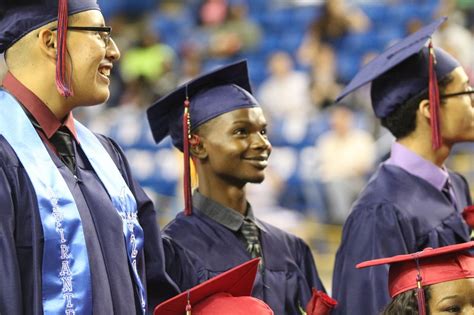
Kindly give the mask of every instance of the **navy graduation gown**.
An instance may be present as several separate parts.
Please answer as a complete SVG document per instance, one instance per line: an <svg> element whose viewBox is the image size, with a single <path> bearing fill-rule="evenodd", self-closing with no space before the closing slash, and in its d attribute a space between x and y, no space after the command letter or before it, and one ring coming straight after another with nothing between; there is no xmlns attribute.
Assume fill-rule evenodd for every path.
<svg viewBox="0 0 474 315"><path fill-rule="evenodd" d="M35 193L28 176L13 150L6 140L0 135L0 314L43 314L42 305L42 282L43 233ZM121 220L113 206L105 189L79 146L75 147L77 162L77 181L69 170L50 149L46 146L54 162L67 184L75 200L82 220L91 271L93 306L93 314L140 314L140 309L126 255ZM177 288L165 273L162 242L160 238L155 211L151 202L136 182L132 179L129 168L122 151L109 139L99 135L100 140L116 164L135 197L137 201L139 221L144 231L145 242L143 251L137 261L137 267L143 283L149 290L149 308L151 309L160 302L178 293Z"/></svg>
<svg viewBox="0 0 474 315"><path fill-rule="evenodd" d="M458 209L455 210L447 198L433 186L426 181L410 174L397 166L382 165L373 176L354 205L349 217L344 225L341 245L337 252L333 277L333 296L340 302L333 314L370 315L378 315L391 300L388 293L388 266L380 266L357 270L354 265L366 260L416 252L428 247L437 247L469 241L470 231L460 213L465 206L471 203L467 182L461 175L449 172L457 200Z"/></svg>
<svg viewBox="0 0 474 315"><path fill-rule="evenodd" d="M251 259L243 243L234 232L206 216L195 212L190 216L186 216L182 213L178 214L176 218L165 227L163 232L166 261L166 268L169 274L183 291ZM300 306L304 309L311 296L311 287L324 290L316 269L311 251L304 241L273 226L258 220L267 232L261 230L261 242L265 265L263 277L259 271L254 286L252 295L265 301L272 309L276 315L293 314L301 314L298 308Z"/></svg>

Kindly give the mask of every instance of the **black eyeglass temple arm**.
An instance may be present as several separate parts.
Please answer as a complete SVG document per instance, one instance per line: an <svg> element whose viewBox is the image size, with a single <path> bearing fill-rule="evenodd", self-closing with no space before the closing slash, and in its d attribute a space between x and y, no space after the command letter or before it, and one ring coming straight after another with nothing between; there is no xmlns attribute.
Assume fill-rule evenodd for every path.
<svg viewBox="0 0 474 315"><path fill-rule="evenodd" d="M466 91L454 93L442 95L440 95L441 100L443 98L453 97L463 95L474 94L474 90L469 90L471 91Z"/></svg>

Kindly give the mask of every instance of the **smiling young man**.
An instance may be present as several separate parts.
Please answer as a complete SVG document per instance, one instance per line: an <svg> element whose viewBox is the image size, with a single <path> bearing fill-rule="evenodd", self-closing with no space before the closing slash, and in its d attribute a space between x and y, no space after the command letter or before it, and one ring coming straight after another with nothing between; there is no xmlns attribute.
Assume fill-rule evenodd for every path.
<svg viewBox="0 0 474 315"><path fill-rule="evenodd" d="M425 45L432 34L445 19L440 19L388 49L361 70L341 94L339 99L372 80L371 101L376 115L382 123L397 139L392 148L390 158L382 163L352 206L351 213L344 225L341 244L336 257L333 279L333 295L340 303L335 314L378 315L391 298L382 288L387 287L387 266L380 266L365 270L356 270L355 265L361 261L420 251L427 247L438 247L470 241L470 230L462 216L463 209L472 203L468 184L462 176L447 169L445 163L455 143L474 141L474 102L466 73L454 58L442 50Z"/></svg>
<svg viewBox="0 0 474 315"><path fill-rule="evenodd" d="M170 134L175 146L184 152L186 162L188 151L196 166L199 184L191 197L189 176L185 175L185 212L179 214L164 230L164 240L167 271L183 291L201 282L228 270L252 258L261 256L262 260L253 291L253 296L264 300L276 314L299 314L311 297L311 288L323 289L309 247L300 239L255 218L252 208L246 197L246 184L263 182L265 176L264 172L272 148L266 133L266 121L261 108L251 93L246 62L238 62L197 78L161 99L148 110L148 117L154 138L158 142Z"/></svg>
<svg viewBox="0 0 474 315"><path fill-rule="evenodd" d="M0 95L0 314L144 314L147 308L147 287L154 294L148 298L148 306L152 308L161 301L177 293L177 289L164 271L163 251L153 205L133 179L122 151L108 138L94 134L74 119L71 112L74 108L104 103L109 97L109 76L112 64L121 57L95 0L44 0L40 1L2 2L0 26L0 52L5 52L8 69Z"/></svg>

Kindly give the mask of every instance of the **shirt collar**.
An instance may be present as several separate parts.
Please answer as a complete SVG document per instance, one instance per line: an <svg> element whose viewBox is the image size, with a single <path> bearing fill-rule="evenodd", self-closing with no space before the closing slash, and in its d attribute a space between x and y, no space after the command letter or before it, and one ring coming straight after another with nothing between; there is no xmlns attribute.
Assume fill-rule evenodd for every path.
<svg viewBox="0 0 474 315"><path fill-rule="evenodd" d="M385 163L385 164L398 166L413 175L425 180L441 191L449 177L448 173L444 166L441 168L410 150L398 142L396 142L392 145L390 158Z"/></svg>
<svg viewBox="0 0 474 315"><path fill-rule="evenodd" d="M203 195L196 189L193 194L193 199L192 199L194 211L198 213L206 216L229 229L236 232L240 229L245 218L249 219L251 221L256 224L259 229L266 232L265 228L257 221L253 213L251 205L247 202L247 215L245 216L234 210L226 207Z"/></svg>
<svg viewBox="0 0 474 315"><path fill-rule="evenodd" d="M67 127L78 143L77 135L74 123L72 112L69 113L63 123L57 119L50 109L46 106L42 100L38 98L35 94L19 81L8 71L3 81L3 87L11 93L18 100L37 122L49 140L59 128L63 125Z"/></svg>

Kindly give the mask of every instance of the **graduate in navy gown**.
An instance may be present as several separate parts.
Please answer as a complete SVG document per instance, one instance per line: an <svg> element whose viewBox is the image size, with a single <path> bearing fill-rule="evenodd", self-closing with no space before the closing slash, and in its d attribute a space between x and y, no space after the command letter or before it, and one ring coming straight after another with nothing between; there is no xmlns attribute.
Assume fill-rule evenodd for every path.
<svg viewBox="0 0 474 315"><path fill-rule="evenodd" d="M454 144L464 141L474 141L474 110L470 85L466 73L457 61L443 50L426 46L431 35L446 18L442 18L425 27L384 52L360 71L340 95L339 100L352 91L371 81L371 100L376 115L384 126L397 138L392 147L390 158L381 164L353 205L350 215L344 225L341 244L336 257L333 279L333 295L340 302L335 314L369 315L379 314L390 300L388 293L380 288L387 287L387 266L380 266L365 270L356 270L356 264L366 260L416 252L428 247L437 247L469 241L470 231L461 214L464 208L472 202L466 180L462 176L447 169L445 163Z"/></svg>
<svg viewBox="0 0 474 315"><path fill-rule="evenodd" d="M113 63L121 56L110 35L111 28L105 26L103 17L95 0L45 0L41 1L18 1L2 2L3 16L0 20L0 53L5 52L8 71L0 91L0 314L144 314L148 306L151 310L160 302L178 293L178 289L165 272L162 243L152 203L133 179L123 152L111 139L94 134L74 119L71 110L78 107L104 103L109 97L109 75ZM146 289L152 293L147 299Z"/></svg>
<svg viewBox="0 0 474 315"><path fill-rule="evenodd" d="M264 172L272 148L266 133L266 120L258 103L251 93L246 62L238 62L193 80L161 99L148 110L148 117L154 137L157 143L170 134L175 147L185 152L185 211L180 213L164 230L165 251L167 270L182 291L255 257L261 257L262 261L253 292L253 296L264 300L276 314L300 314L310 299L312 288L323 289L310 249L304 241L256 218L246 198L246 183L261 183L264 179ZM189 168L187 154L195 161L199 184L192 197L189 185Z"/></svg>

